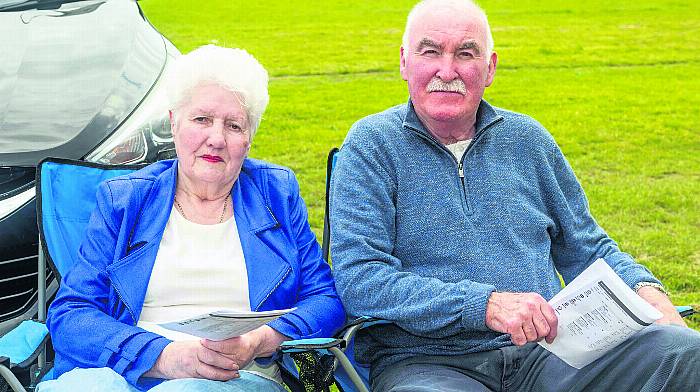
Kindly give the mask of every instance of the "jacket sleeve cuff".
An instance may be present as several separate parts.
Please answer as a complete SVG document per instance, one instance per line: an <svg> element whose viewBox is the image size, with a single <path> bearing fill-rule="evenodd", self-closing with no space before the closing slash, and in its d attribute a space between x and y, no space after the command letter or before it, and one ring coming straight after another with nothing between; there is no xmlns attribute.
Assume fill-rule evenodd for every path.
<svg viewBox="0 0 700 392"><path fill-rule="evenodd" d="M462 325L465 330L473 330L488 331L489 329L486 325L486 307L489 297L497 289L493 285L470 282L465 288L465 296L464 309L462 313Z"/></svg>
<svg viewBox="0 0 700 392"><path fill-rule="evenodd" d="M160 336L146 343L136 359L128 370L123 375L128 382L139 387L152 384L154 379L150 378L142 377L142 375L151 369L166 346L172 342L171 340Z"/></svg>
<svg viewBox="0 0 700 392"><path fill-rule="evenodd" d="M302 318L292 312L266 324L281 334L286 336L293 340L320 337L324 331L321 330L301 332L300 329L295 323L305 325Z"/></svg>

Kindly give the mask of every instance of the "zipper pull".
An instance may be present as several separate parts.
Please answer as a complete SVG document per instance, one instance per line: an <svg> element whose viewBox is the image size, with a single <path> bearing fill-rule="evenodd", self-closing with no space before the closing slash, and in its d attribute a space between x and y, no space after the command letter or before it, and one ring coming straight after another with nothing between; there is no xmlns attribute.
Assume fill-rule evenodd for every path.
<svg viewBox="0 0 700 392"><path fill-rule="evenodd" d="M463 165L461 161L458 165L458 174L460 178L464 178Z"/></svg>

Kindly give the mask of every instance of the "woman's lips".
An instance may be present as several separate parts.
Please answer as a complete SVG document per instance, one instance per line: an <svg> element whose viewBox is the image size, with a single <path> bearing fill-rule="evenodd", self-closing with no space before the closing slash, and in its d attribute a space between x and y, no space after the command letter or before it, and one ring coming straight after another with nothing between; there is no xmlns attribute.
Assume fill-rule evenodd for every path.
<svg viewBox="0 0 700 392"><path fill-rule="evenodd" d="M217 156L208 155L205 155L201 156L201 158L208 162L214 163L223 162L223 160L221 157Z"/></svg>

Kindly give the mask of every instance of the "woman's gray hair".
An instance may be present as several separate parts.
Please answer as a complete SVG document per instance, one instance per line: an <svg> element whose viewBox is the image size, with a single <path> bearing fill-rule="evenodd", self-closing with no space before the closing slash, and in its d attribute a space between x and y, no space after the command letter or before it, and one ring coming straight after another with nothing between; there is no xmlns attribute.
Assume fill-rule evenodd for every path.
<svg viewBox="0 0 700 392"><path fill-rule="evenodd" d="M165 89L168 100L168 108L174 113L184 105L188 103L191 98L194 88L206 84L215 84L236 94L247 114L251 140L256 132L269 101L268 88L268 73L264 68L254 57L244 50L220 47L215 45L206 45L178 57L169 66L165 81Z"/></svg>

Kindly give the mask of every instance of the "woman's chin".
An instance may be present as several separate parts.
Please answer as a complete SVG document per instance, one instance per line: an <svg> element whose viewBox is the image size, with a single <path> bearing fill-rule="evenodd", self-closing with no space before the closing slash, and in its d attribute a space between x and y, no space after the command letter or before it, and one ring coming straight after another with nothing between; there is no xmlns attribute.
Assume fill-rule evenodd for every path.
<svg viewBox="0 0 700 392"><path fill-rule="evenodd" d="M218 183L222 184L228 182L227 179L229 179L233 176L227 174L222 170L218 170L214 168L209 168L202 170L195 170L193 174L192 179L196 182L212 184L216 184Z"/></svg>

